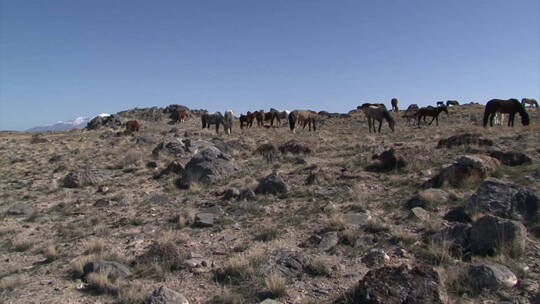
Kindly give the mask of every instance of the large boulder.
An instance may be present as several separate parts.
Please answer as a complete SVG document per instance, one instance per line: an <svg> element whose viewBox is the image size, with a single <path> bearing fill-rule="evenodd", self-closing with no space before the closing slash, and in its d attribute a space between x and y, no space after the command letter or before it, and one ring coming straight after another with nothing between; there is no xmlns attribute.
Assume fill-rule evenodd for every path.
<svg viewBox="0 0 540 304"><path fill-rule="evenodd" d="M97 130L103 128L101 127L111 128L115 129L121 127L122 123L122 121L118 115L111 115L107 116L97 116L94 118L89 122L88 123L86 127L87 130Z"/></svg>
<svg viewBox="0 0 540 304"><path fill-rule="evenodd" d="M534 222L538 220L540 216L540 198L536 193L527 187L504 181L494 178L488 178L481 184L475 193L470 198L466 208L469 213L489 213L504 218L524 220Z"/></svg>
<svg viewBox="0 0 540 304"><path fill-rule="evenodd" d="M431 267L424 265L419 265L409 269L406 264L398 267L388 266L369 271L359 283L353 294L352 303L389 304L399 304L406 303L410 304L429 303L447 303L447 297L440 285L440 279L438 273Z"/></svg>
<svg viewBox="0 0 540 304"><path fill-rule="evenodd" d="M164 286L161 286L153 291L146 299L145 303L148 304L189 304L189 302L185 296L175 291Z"/></svg>
<svg viewBox="0 0 540 304"><path fill-rule="evenodd" d="M255 193L260 194L275 194L286 193L290 190L288 186L279 174L278 172L274 172L261 180L255 190Z"/></svg>
<svg viewBox="0 0 540 304"><path fill-rule="evenodd" d="M495 150L489 152L489 155L497 159L505 165L510 166L528 165L532 163L532 159L525 154L520 152L506 152Z"/></svg>
<svg viewBox="0 0 540 304"><path fill-rule="evenodd" d="M500 163L497 159L484 155L477 154L473 155L459 156L453 164L443 167L437 175L425 183L423 187L432 188L437 188L450 186L455 187L471 186L479 183L500 167Z"/></svg>
<svg viewBox="0 0 540 304"><path fill-rule="evenodd" d="M136 108L119 112L117 114L122 117L129 119L133 119L149 121L160 121L165 116L162 110L155 106L154 107L144 108Z"/></svg>
<svg viewBox="0 0 540 304"><path fill-rule="evenodd" d="M451 148L457 146L466 145L493 146L493 141L488 139L484 139L480 137L480 134L462 133L464 134L458 134L445 139L441 139L438 143L437 148Z"/></svg>
<svg viewBox="0 0 540 304"><path fill-rule="evenodd" d="M69 172L63 179L63 186L67 188L77 188L90 185L95 185L99 184L103 182L107 179L106 175L99 169L95 169L85 168L87 169L78 170Z"/></svg>
<svg viewBox="0 0 540 304"><path fill-rule="evenodd" d="M516 275L507 267L503 265L494 263L478 263L480 264L471 265L468 270L469 278L471 285L475 288L480 290L486 288L494 290L498 290L502 288L510 288L516 285L518 281Z"/></svg>
<svg viewBox="0 0 540 304"><path fill-rule="evenodd" d="M403 157L397 153L396 153L395 149L390 149L372 157L380 162L373 164L366 167L366 170L371 171L389 171L399 169L405 167L407 164Z"/></svg>
<svg viewBox="0 0 540 304"><path fill-rule="evenodd" d="M474 222L470 231L470 243L472 252L481 255L494 255L501 252L516 257L521 255L524 251L526 243L526 228L519 222L487 215Z"/></svg>
<svg viewBox="0 0 540 304"><path fill-rule="evenodd" d="M215 147L209 147L196 154L187 164L181 178L178 182L178 185L182 188L188 188L191 184L196 183L206 185L213 184L226 178L232 175L238 171L238 168L228 155L225 154Z"/></svg>
<svg viewBox="0 0 540 304"><path fill-rule="evenodd" d="M155 157L159 156L161 152L164 152L168 155L175 157L180 157L185 155L189 152L189 148L187 144L190 140L183 140L179 138L175 138L168 142L161 142L153 149L152 153Z"/></svg>

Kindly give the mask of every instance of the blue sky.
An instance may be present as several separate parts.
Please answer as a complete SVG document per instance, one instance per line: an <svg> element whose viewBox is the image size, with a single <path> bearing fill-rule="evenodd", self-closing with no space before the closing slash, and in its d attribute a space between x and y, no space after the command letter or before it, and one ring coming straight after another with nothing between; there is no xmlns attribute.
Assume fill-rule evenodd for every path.
<svg viewBox="0 0 540 304"><path fill-rule="evenodd" d="M492 98L540 98L540 0L464 0L450 1L428 0L411 1L399 0L380 1L258 0L195 0L191 1L83 0L0 0L0 129L21 129L67 119L106 112L111 113L134 107L164 106L174 103L216 111L231 108L238 112L271 107L292 110L302 108L346 112L364 102L388 102L396 96L402 105L413 103L432 104L438 100L456 99L462 102L477 101L483 103Z"/></svg>

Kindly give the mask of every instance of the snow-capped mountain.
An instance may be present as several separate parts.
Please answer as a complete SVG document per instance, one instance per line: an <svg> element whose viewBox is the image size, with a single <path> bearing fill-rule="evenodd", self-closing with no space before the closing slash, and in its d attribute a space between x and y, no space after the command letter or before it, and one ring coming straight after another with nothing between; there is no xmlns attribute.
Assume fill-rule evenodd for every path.
<svg viewBox="0 0 540 304"><path fill-rule="evenodd" d="M78 117L72 120L66 121L59 121L51 125L34 127L26 130L27 131L63 131L73 129L81 129L85 127L89 121L98 116L105 117L111 115L106 113L102 113L92 117Z"/></svg>

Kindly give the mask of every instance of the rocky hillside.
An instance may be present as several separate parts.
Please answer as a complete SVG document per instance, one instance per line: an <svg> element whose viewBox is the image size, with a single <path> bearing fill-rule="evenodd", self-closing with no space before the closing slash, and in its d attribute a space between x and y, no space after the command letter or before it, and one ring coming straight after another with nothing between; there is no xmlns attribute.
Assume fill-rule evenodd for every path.
<svg viewBox="0 0 540 304"><path fill-rule="evenodd" d="M485 129L478 125L484 107L478 105L451 107L449 116L442 114L438 126L408 126L400 116L393 134L385 123L382 134L370 134L363 114L322 116L317 132L302 130L293 135L286 126L240 130L236 120L231 136L201 128L196 118L174 126L159 110L122 112L122 119L139 118L143 130L133 135L106 128L40 134L0 132L0 302L11 303L260 303L540 303L540 191L540 111L530 110L532 125L511 128L500 126Z"/></svg>

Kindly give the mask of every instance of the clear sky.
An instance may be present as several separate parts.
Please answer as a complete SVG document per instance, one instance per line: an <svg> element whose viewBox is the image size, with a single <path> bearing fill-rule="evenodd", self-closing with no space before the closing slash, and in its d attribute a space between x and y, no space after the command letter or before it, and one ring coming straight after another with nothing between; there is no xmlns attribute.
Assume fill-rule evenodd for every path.
<svg viewBox="0 0 540 304"><path fill-rule="evenodd" d="M136 0L0 0L0 129L20 129L104 112L111 113L135 107L164 106L175 103L213 111L231 109L238 113L262 108L327 110L346 112L364 102L388 102L396 96L402 105L413 103L424 105L440 100L456 99L462 102L477 101L483 103L492 98L540 98L540 0L414 0L243 0L142 1Z"/></svg>

